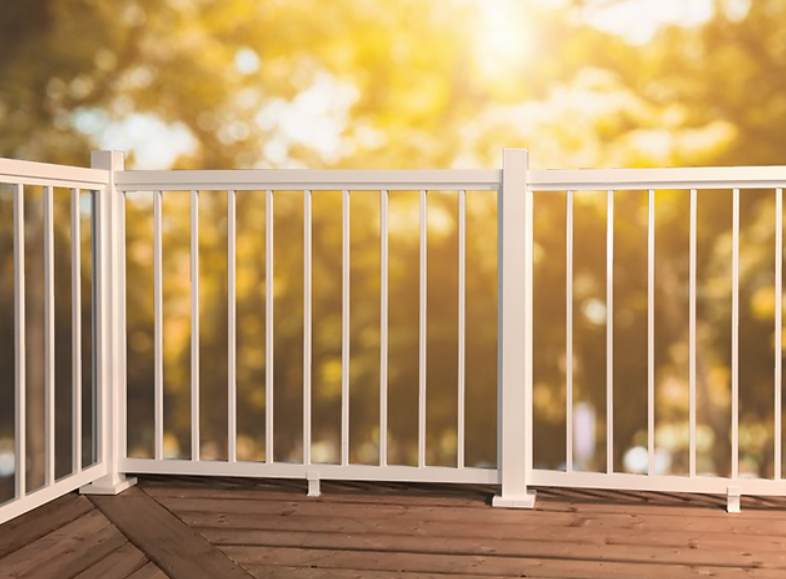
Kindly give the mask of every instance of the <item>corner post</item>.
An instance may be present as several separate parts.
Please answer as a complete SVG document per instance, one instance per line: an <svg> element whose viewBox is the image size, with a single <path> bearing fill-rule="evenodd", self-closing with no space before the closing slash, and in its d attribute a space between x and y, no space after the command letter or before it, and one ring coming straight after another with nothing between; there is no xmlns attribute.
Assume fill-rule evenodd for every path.
<svg viewBox="0 0 786 579"><path fill-rule="evenodd" d="M107 474L79 490L83 494L115 495L136 483L136 478L126 478L121 471L120 462L125 456L126 403L125 324L125 242L124 194L115 187L115 174L124 170L123 152L114 151L92 151L90 167L109 171L109 182L105 190L94 192L96 197L93 242L94 262L96 266L93 278L95 295L96 334L94 340L95 372L97 408L96 425L96 438L99 460L107 466Z"/></svg>
<svg viewBox="0 0 786 579"><path fill-rule="evenodd" d="M535 492L527 490L527 475L532 471L532 372L533 350L532 346L533 262L533 194L528 185L528 151L524 149L505 149L503 155L503 180L498 202L498 276L499 280L498 331L499 366L498 377L498 437L499 443L498 464L502 489L493 499L493 507L534 508Z"/></svg>

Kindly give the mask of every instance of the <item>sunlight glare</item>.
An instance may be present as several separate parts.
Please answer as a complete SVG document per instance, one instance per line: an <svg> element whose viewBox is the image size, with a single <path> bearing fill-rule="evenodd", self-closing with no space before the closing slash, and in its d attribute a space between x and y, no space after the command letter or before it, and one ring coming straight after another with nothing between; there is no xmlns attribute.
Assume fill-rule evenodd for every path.
<svg viewBox="0 0 786 579"><path fill-rule="evenodd" d="M520 17L521 11L516 9L517 3L511 0L499 0L492 2L478 2L478 8L482 22L477 28L477 32L475 52L481 71L490 78L498 78L508 74L532 55L535 47L535 35L530 23Z"/></svg>

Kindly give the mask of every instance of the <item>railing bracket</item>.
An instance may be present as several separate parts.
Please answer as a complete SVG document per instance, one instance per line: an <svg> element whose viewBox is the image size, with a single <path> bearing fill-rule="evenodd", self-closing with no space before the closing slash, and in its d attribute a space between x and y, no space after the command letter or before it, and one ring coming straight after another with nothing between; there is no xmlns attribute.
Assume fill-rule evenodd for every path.
<svg viewBox="0 0 786 579"><path fill-rule="evenodd" d="M310 471L307 473L308 487L308 497L318 497L321 495L320 488L320 484L319 473L314 471Z"/></svg>
<svg viewBox="0 0 786 579"><path fill-rule="evenodd" d="M536 491L528 489L525 495L516 497L503 496L502 491L498 491L492 500L492 507L511 508L518 508L533 509L535 504L536 495Z"/></svg>
<svg viewBox="0 0 786 579"><path fill-rule="evenodd" d="M741 511L740 506L741 492L739 487L728 487L727 496L727 512L732 513L740 513Z"/></svg>

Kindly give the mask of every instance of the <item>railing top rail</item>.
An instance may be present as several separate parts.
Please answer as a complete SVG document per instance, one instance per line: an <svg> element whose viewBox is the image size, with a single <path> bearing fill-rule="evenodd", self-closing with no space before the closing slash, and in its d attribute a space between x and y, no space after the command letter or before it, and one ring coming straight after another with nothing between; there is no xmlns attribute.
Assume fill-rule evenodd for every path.
<svg viewBox="0 0 786 579"><path fill-rule="evenodd" d="M773 188L786 186L786 166L750 166L745 167L640 168L636 169L590 169L568 170L530 170L528 177L528 186L535 191L600 190L692 189Z"/></svg>
<svg viewBox="0 0 786 579"><path fill-rule="evenodd" d="M207 170L149 171L125 171L115 175L117 189L125 191L243 190L344 190L417 190L421 189L438 190L455 190L459 189L478 190L496 189L501 185L501 170L306 170L284 169L261 169L257 170Z"/></svg>
<svg viewBox="0 0 786 579"><path fill-rule="evenodd" d="M34 162L0 158L0 182L11 183L19 183L35 185L49 185L87 189L103 189L110 181L109 171L96 169L58 165Z"/></svg>

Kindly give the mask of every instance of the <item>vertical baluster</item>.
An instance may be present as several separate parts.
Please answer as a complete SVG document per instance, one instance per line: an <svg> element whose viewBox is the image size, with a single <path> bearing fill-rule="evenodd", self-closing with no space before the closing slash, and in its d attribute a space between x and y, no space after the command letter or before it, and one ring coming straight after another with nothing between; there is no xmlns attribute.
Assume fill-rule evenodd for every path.
<svg viewBox="0 0 786 579"><path fill-rule="evenodd" d="M312 405L312 282L312 196L311 191L305 190L304 195L304 326L303 391L303 461L306 465L311 464L311 453L312 437L311 433Z"/></svg>
<svg viewBox="0 0 786 579"><path fill-rule="evenodd" d="M782 333L783 329L782 308L782 271L783 249L783 191L780 187L776 192L775 271L775 323L774 374L775 378L774 391L775 395L774 416L774 480L780 480L782 475Z"/></svg>
<svg viewBox="0 0 786 579"><path fill-rule="evenodd" d="M71 189L71 250L72 276L71 280L72 288L72 473L79 473L82 469L82 371L81 284L81 222L80 189Z"/></svg>
<svg viewBox="0 0 786 579"><path fill-rule="evenodd" d="M236 212L236 190L228 190L227 204L228 222L227 234L228 256L228 375L228 461L234 463L237 459L237 357L236 338L237 334L236 311L236 238L237 229Z"/></svg>
<svg viewBox="0 0 786 579"><path fill-rule="evenodd" d="M350 198L348 190L344 190L342 197L342 346L342 377L341 436L341 463L344 467L349 464L349 397L350 375Z"/></svg>
<svg viewBox="0 0 786 579"><path fill-rule="evenodd" d="M466 375L466 191L462 189L459 193L458 236L459 251L458 260L458 384L457 405L458 409L457 426L457 468L465 468L465 427Z"/></svg>
<svg viewBox="0 0 786 579"><path fill-rule="evenodd" d="M732 253L732 355L731 366L732 423L731 433L732 449L731 478L738 478L738 459L739 455L738 434L739 402L739 221L740 217L739 196L739 189L733 189L733 196Z"/></svg>
<svg viewBox="0 0 786 579"><path fill-rule="evenodd" d="M573 244L573 222L574 200L573 191L567 191L566 196L566 472L573 472Z"/></svg>
<svg viewBox="0 0 786 579"><path fill-rule="evenodd" d="M380 279L380 414L379 449L379 462L382 467L387 466L388 404L388 294L389 220L389 196L387 190L382 190L380 198L380 262L381 266Z"/></svg>
<svg viewBox="0 0 786 579"><path fill-rule="evenodd" d="M160 461L163 457L163 422L164 418L163 409L163 278L162 229L162 210L163 198L162 191L154 191L154 198L154 407L155 417L154 421L155 459Z"/></svg>
<svg viewBox="0 0 786 579"><path fill-rule="evenodd" d="M654 473L654 436L655 426L654 419L655 397L655 370L654 347L654 332L655 328L654 317L655 295L655 190L648 190L648 197L648 326L648 473L651 477Z"/></svg>
<svg viewBox="0 0 786 579"><path fill-rule="evenodd" d="M274 463L274 199L272 190L266 190L266 272L265 276L266 290L265 301L266 305L265 378L266 412L266 463L270 464Z"/></svg>
<svg viewBox="0 0 786 579"><path fill-rule="evenodd" d="M191 461L200 461L200 353L199 349L200 339L200 297L199 287L200 283L199 262L199 198L198 191L192 190L190 194L190 264L191 286L191 378L190 382L191 388Z"/></svg>
<svg viewBox="0 0 786 579"><path fill-rule="evenodd" d="M690 263L689 270L690 274L689 303L689 422L689 475L692 477L696 476L696 351L697 347L696 338L696 310L697 290L696 286L697 266L697 191L693 188L690 193Z"/></svg>
<svg viewBox="0 0 786 579"><path fill-rule="evenodd" d="M426 463L426 402L427 350L427 247L427 226L428 222L427 209L427 194L425 190L420 190L420 278L419 297L419 408L418 413L419 417L418 440L418 467L424 467Z"/></svg>
<svg viewBox="0 0 786 579"><path fill-rule="evenodd" d="M54 269L53 186L45 186L43 190L44 262L44 309L45 341L44 345L45 355L44 369L45 377L45 486L54 484L55 476L55 330Z"/></svg>
<svg viewBox="0 0 786 579"><path fill-rule="evenodd" d="M607 435L606 444L607 464L606 469L609 474L614 471L613 408L613 375L614 371L613 362L613 294L614 214L614 191L610 189L607 193L607 243L606 286L607 293L606 314L606 417Z"/></svg>
<svg viewBox="0 0 786 579"><path fill-rule="evenodd" d="M13 190L14 234L14 252L15 328L15 496L20 499L26 495L26 376L26 316L25 293L25 234L24 211L24 188L23 184L16 184Z"/></svg>

